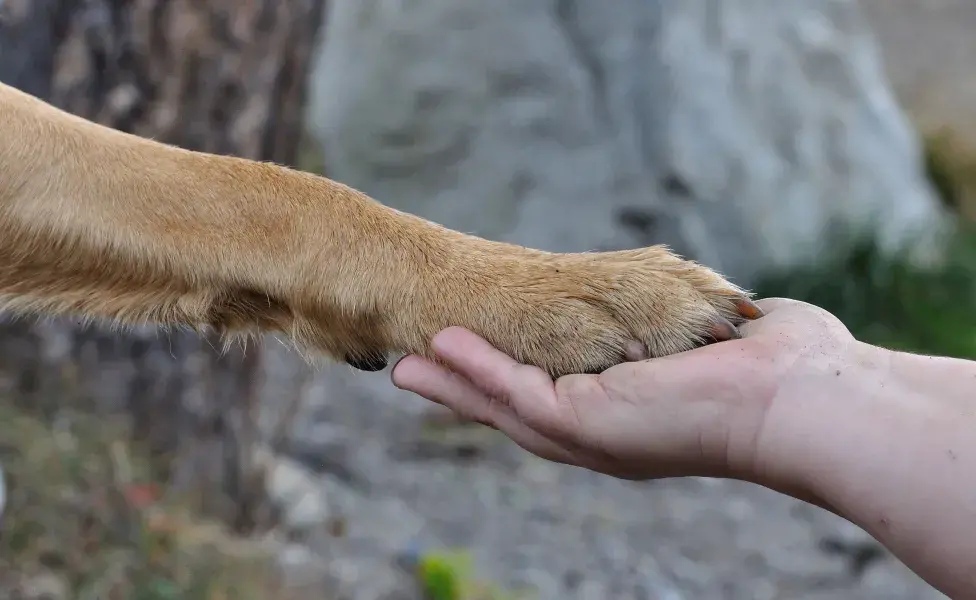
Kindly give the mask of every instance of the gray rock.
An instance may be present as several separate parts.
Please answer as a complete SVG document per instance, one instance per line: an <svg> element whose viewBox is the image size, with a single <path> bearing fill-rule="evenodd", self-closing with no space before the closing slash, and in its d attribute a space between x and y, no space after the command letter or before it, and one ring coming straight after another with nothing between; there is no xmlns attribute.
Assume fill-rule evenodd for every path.
<svg viewBox="0 0 976 600"><path fill-rule="evenodd" d="M264 448L259 448L255 450L254 461L265 472L265 494L282 514L282 524L292 531L303 531L320 526L330 517L331 511L321 480L316 474L296 461L280 455L276 455Z"/></svg>
<svg viewBox="0 0 976 600"><path fill-rule="evenodd" d="M749 286L768 268L798 265L819 254L841 227L873 229L887 248L901 248L921 235L917 257L932 257L934 234L947 220L923 176L916 137L892 96L873 40L854 0L691 0L683 2L624 0L608 3L561 0L549 2L450 0L335 0L330 11L312 77L308 114L311 131L322 143L328 174L389 204L464 231L556 251L594 250L666 243Z"/></svg>

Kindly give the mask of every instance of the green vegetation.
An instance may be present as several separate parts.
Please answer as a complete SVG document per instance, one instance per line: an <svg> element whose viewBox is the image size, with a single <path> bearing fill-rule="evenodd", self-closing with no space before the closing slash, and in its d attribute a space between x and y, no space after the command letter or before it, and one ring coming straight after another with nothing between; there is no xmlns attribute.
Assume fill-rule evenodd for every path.
<svg viewBox="0 0 976 600"><path fill-rule="evenodd" d="M959 234L947 264L936 271L924 271L912 268L906 261L884 257L872 243L863 243L844 256L831 257L817 266L768 279L756 289L760 297L788 297L806 301L826 309L838 316L859 340L890 348L915 352L976 359L976 235Z"/></svg>
<svg viewBox="0 0 976 600"><path fill-rule="evenodd" d="M421 558L417 567L417 573L423 592L428 600L528 600L529 596L504 591L494 586L478 580L475 576L471 558L467 553L458 551L428 553Z"/></svg>

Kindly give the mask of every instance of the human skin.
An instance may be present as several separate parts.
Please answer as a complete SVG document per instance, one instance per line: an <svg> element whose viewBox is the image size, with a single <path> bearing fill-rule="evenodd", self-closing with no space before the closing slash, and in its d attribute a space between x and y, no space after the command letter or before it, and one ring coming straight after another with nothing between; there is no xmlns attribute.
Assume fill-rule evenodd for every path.
<svg viewBox="0 0 976 600"><path fill-rule="evenodd" d="M433 339L433 349L443 366L414 355L403 358L392 372L394 384L454 410L457 414L499 429L525 449L544 458L631 480L687 476L711 476L749 481L821 506L864 528L929 583L952 598L976 598L976 408L976 362L890 351L857 341L835 317L814 306L783 298L758 302L766 316L741 326L741 338L658 359L621 364L598 375L569 375L554 381L540 370L516 362L470 332L459 328L447 328Z"/></svg>

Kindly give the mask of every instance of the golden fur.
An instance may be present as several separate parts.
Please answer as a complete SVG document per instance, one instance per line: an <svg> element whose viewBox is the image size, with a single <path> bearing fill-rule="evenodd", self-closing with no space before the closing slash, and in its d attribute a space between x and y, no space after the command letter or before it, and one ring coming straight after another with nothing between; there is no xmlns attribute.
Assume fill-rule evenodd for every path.
<svg viewBox="0 0 976 600"><path fill-rule="evenodd" d="M707 268L678 258L662 247L603 253L555 254L477 238L386 207L355 190L325 178L272 164L190 151L121 132L83 119L0 83L0 307L18 314L68 314L126 324L151 323L216 329L227 334L281 331L299 345L370 371L384 367L388 353L429 353L429 341L439 330L452 325L466 326L520 361L541 367L553 375L599 371L620 362L680 352L709 340L735 336L731 324L760 315L747 294Z"/></svg>

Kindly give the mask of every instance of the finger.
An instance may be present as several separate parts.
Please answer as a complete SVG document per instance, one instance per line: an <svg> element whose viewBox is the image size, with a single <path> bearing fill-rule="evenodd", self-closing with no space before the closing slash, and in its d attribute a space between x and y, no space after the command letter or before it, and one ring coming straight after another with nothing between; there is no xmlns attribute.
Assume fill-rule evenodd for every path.
<svg viewBox="0 0 976 600"><path fill-rule="evenodd" d="M491 398L459 375L440 365L418 356L405 356L393 369L392 378L395 386L415 393L427 399L447 407L467 419L492 422L491 410L500 410L499 402L493 402Z"/></svg>
<svg viewBox="0 0 976 600"><path fill-rule="evenodd" d="M579 422L572 407L557 400L555 382L541 369L521 364L492 346L482 338L467 330L460 328L448 328L435 337L432 346L438 356L487 395L499 400L512 408L519 419L530 429L537 431L550 438L565 441L577 439Z"/></svg>
<svg viewBox="0 0 976 600"><path fill-rule="evenodd" d="M527 428L567 448L577 447L577 440L584 438L576 407L556 395L556 383L542 370L521 364L493 347L486 341L471 332L461 328L449 328L435 336L432 346L438 356L488 396L501 401L512 409L515 417ZM596 376L577 375L581 377L596 380Z"/></svg>
<svg viewBox="0 0 976 600"><path fill-rule="evenodd" d="M589 464L590 460L587 452L577 447L568 447L555 440L553 440L525 425L523 421L512 411L498 411L494 422L494 426L521 447L529 452L547 460L569 465L582 466Z"/></svg>
<svg viewBox="0 0 976 600"><path fill-rule="evenodd" d="M432 347L435 353L455 370L488 395L507 402L513 399L537 401L548 395L552 395L553 383L550 377L542 370L519 363L509 356L495 348L481 337L463 328L451 327L439 333L432 341Z"/></svg>
<svg viewBox="0 0 976 600"><path fill-rule="evenodd" d="M511 407L495 401L460 376L437 364L417 356L406 356L394 366L392 376L394 385L445 406L466 418L496 428L524 449L545 459L561 463L579 465L584 459L525 425Z"/></svg>
<svg viewBox="0 0 976 600"><path fill-rule="evenodd" d="M785 298L774 297L772 298L766 298L758 301L756 305L760 310L766 314L779 310L790 308L812 307L812 305L801 301Z"/></svg>
<svg viewBox="0 0 976 600"><path fill-rule="evenodd" d="M783 298L770 298L759 301L766 314L765 318L754 321L747 322L740 326L740 330L746 338L768 328L798 327L806 328L812 331L823 331L824 327L837 327L847 329L837 317L815 305L800 301Z"/></svg>

